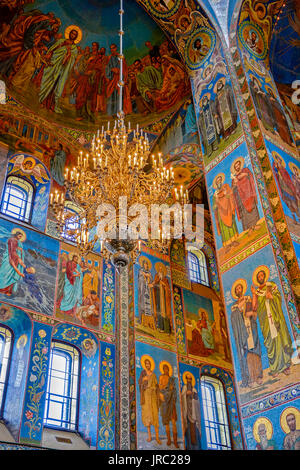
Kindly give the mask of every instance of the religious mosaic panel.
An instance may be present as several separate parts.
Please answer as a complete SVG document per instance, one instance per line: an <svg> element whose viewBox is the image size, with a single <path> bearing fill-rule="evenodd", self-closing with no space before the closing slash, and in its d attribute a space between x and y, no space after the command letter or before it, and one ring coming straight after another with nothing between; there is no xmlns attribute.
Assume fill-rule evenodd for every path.
<svg viewBox="0 0 300 470"><path fill-rule="evenodd" d="M194 98L196 115L197 117L204 162L206 166L221 153L231 144L238 139L242 132L240 120L235 99L233 93L228 71L223 52L220 42L218 41L215 47L211 58L202 65L198 73L192 80L192 86Z"/></svg>
<svg viewBox="0 0 300 470"><path fill-rule="evenodd" d="M53 315L58 254L59 250L59 243L55 240L6 220L0 219L0 299L29 310L48 315Z"/></svg>
<svg viewBox="0 0 300 470"><path fill-rule="evenodd" d="M101 289L102 261L100 257L94 254L90 254L85 258L81 257L77 248L66 244L61 244L61 248L59 260L59 266L56 297L56 317L64 321L68 321L94 329L100 329L101 297Z"/></svg>
<svg viewBox="0 0 300 470"><path fill-rule="evenodd" d="M218 303L214 302L210 299L194 293L183 288L183 297L187 348L189 357L192 357L198 360L203 360L210 363L217 363L224 367L231 367L230 351L229 351L227 327L224 312L220 307Z"/></svg>
<svg viewBox="0 0 300 470"><path fill-rule="evenodd" d="M258 62L254 59L244 55L245 68L253 101L257 112L257 116L266 136L268 136L280 144L284 143L294 152L296 145L291 130L293 127L291 120L288 120L284 112L277 89L269 70L266 66L264 62Z"/></svg>
<svg viewBox="0 0 300 470"><path fill-rule="evenodd" d="M188 99L172 117L163 131L160 135L156 144L153 149L153 153L160 152L166 157L173 149L172 156L175 148L185 145L199 145L198 127L193 103L192 99Z"/></svg>
<svg viewBox="0 0 300 470"><path fill-rule="evenodd" d="M275 179L287 222L290 232L296 235L300 239L300 161L292 157L285 151L268 141L266 143Z"/></svg>
<svg viewBox="0 0 300 470"><path fill-rule="evenodd" d="M186 364L179 363L180 381L180 385L181 389L180 392L182 412L183 428L185 447L186 450L197 450L204 449L206 444L205 433L201 430L204 430L204 424L201 400L200 369Z"/></svg>
<svg viewBox="0 0 300 470"><path fill-rule="evenodd" d="M227 272L223 276L223 286L228 317L235 369L241 402L245 403L271 393L280 387L285 387L296 382L299 374L300 361L296 352L296 346L290 321L287 312L284 298L271 246L267 245Z"/></svg>
<svg viewBox="0 0 300 470"><path fill-rule="evenodd" d="M254 416L243 421L247 438L247 449L252 450L300 450L300 421L299 400L296 400L273 409L267 412L262 412L262 414Z"/></svg>
<svg viewBox="0 0 300 470"><path fill-rule="evenodd" d="M136 342L136 370L137 384L136 391L137 413L137 450L170 450L183 449L183 441L180 404L180 395L178 379L178 368L176 354L169 351L139 342Z"/></svg>
<svg viewBox="0 0 300 470"><path fill-rule="evenodd" d="M281 0L267 4L255 0L243 2L239 19L238 34L239 44L252 97L263 132L278 144L285 144L290 151L295 151L299 121L293 93L292 84L296 80L297 58L299 54L299 31L295 27L297 20L296 8L293 1L286 2ZM285 39L281 38L283 30Z"/></svg>
<svg viewBox="0 0 300 470"><path fill-rule="evenodd" d="M259 195L256 184L253 170L247 148L246 143L244 142L237 147L222 161L206 175L210 204L215 235L216 244L220 266L237 263L238 259L236 255L248 249L250 245L257 246L267 236L267 230Z"/></svg>
<svg viewBox="0 0 300 470"><path fill-rule="evenodd" d="M159 345L162 342L175 344L175 333L173 315L172 288L170 273L170 266L168 262L155 256L145 253L141 253L134 267L134 295L135 317L135 328L136 334L140 334L149 338L148 341L154 342Z"/></svg>

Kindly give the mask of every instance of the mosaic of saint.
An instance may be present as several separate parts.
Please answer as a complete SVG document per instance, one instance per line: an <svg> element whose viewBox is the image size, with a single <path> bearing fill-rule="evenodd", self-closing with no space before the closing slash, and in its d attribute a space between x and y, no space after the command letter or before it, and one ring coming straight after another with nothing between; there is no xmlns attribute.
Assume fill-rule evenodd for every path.
<svg viewBox="0 0 300 470"><path fill-rule="evenodd" d="M174 333L173 316L171 288L171 283L168 264L159 259L149 255L141 255L134 269L135 279L135 296L136 328L137 332L142 333L159 340L174 343L175 339Z"/></svg>
<svg viewBox="0 0 300 470"><path fill-rule="evenodd" d="M183 444L181 423L180 402L180 398L178 382L178 373L175 355L169 351L165 351L142 343L136 342L137 391L136 389L137 398L138 424L137 422L138 449L175 449L182 448Z"/></svg>
<svg viewBox="0 0 300 470"><path fill-rule="evenodd" d="M266 246L223 275L223 281L230 329L231 329L233 353L237 374L237 379L242 402L251 400L278 388L277 381L282 386L291 383L298 372L300 360L294 353L295 344L288 319L284 300L274 262L271 246Z"/></svg>
<svg viewBox="0 0 300 470"><path fill-rule="evenodd" d="M244 143L239 146L225 159L207 175L207 179L215 229L217 245L220 258L220 263L223 264L233 256L245 249L248 244L258 242L262 237L266 236L266 227L262 212L261 204L258 195L255 183L254 175L246 145Z"/></svg>

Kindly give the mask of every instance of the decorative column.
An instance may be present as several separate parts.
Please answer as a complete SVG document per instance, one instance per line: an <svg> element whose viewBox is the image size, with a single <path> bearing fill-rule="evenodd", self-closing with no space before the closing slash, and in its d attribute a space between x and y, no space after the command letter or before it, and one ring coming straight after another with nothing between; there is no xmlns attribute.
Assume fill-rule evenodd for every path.
<svg viewBox="0 0 300 470"><path fill-rule="evenodd" d="M120 401L120 450L130 450L130 438L129 403L130 405L129 396L129 373L130 369L129 358L129 339L128 310L129 295L128 294L128 265L120 270L119 279L119 357L119 363L120 391L119 389Z"/></svg>

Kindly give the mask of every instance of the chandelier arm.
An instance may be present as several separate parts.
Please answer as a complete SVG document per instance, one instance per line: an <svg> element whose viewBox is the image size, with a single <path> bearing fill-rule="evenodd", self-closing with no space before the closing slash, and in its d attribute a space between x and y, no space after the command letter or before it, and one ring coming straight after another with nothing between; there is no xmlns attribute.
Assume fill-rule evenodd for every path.
<svg viewBox="0 0 300 470"><path fill-rule="evenodd" d="M183 188L174 188L174 175L172 167L168 169L164 167L162 155L150 155L150 146L148 136L137 124L135 129L131 130L129 121L126 129L123 107L124 87L123 22L123 0L120 0L120 27L119 34L120 38L119 65L119 105L117 119L112 130L108 119L106 131L103 126L92 139L91 151L84 156L81 150L78 159L78 165L72 169L66 169L65 180L65 186L72 202L82 209L79 216L80 228L75 231L75 240L81 253L86 253L92 252L99 235L90 235L92 230L96 228L100 218L97 214L101 204L111 205L117 212L121 197L126 197L129 204L141 204L145 206L148 212L152 204L171 204L170 196L174 193L176 202L187 201L187 194L183 192ZM140 252L140 242L129 239L108 239L100 240L101 253L105 259L111 258L112 263L117 267L127 265L130 258L135 261ZM69 216L65 214L65 193L59 194L55 190L50 202L59 225L59 232L64 233ZM165 244L163 230L158 240L153 241L152 245L160 250ZM113 247L113 253L108 247ZM118 218L115 224L119 225Z"/></svg>

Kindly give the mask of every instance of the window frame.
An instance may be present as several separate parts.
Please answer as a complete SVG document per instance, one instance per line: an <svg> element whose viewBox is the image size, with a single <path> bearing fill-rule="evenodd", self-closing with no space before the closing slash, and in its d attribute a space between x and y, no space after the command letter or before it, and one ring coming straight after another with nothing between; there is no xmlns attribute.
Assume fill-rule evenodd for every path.
<svg viewBox="0 0 300 470"><path fill-rule="evenodd" d="M3 393L0 405L0 420L3 420L4 411L8 387L10 374L11 366L11 362L13 353L14 343L15 337L14 339L14 334L13 330L6 325L0 323L0 328L3 328L9 331L10 335L11 343L8 356L7 359L7 364L4 383ZM1 370L0 373L1 375Z"/></svg>
<svg viewBox="0 0 300 470"><path fill-rule="evenodd" d="M31 224L32 217L36 193L36 189L33 183L26 178L22 176L16 175L8 175L6 178L3 190L1 201L1 207L0 212L5 216L26 224ZM25 193L25 189L21 185L10 183L10 179L15 179L25 183L26 185L30 187L32 191L31 194L31 198L29 202L28 198L29 192L26 193L27 198L25 204L26 204L23 217L20 217L10 212L4 212L4 205L6 205L6 211L9 204L9 198L10 194L7 190L9 185L14 188ZM5 200L6 194L8 194L8 198L6 202ZM30 210L27 209L28 204L30 204ZM28 210L28 218L26 214Z"/></svg>
<svg viewBox="0 0 300 470"><path fill-rule="evenodd" d="M230 423L227 399L225 388L224 384L222 380L213 376L209 374L201 374L200 379L201 400L203 415L203 421L206 443L206 450L233 450L233 443ZM211 434L210 430L215 428L209 425L211 421L206 419L206 411L205 406L208 400L204 395L203 389L207 387L212 389L215 397L214 410L217 414L217 420L213 424L217 425L218 436L220 437L219 441L215 443L208 441L208 432L211 439ZM220 422L217 398L216 397L216 389L213 384L208 382L211 381L219 384L219 389L222 393L223 397L223 402L220 403L223 409L223 417L225 416L227 422ZM222 443L221 433L220 428L223 427L224 429L223 433L225 437L226 444ZM205 381L206 378L211 380Z"/></svg>
<svg viewBox="0 0 300 470"><path fill-rule="evenodd" d="M43 419L43 427L56 430L58 431L78 433L79 418L80 400L81 378L82 357L80 349L71 343L61 341L52 338L49 362L47 381L44 416ZM78 355L77 387L76 392L76 398L71 396L67 397L69 404L67 411L70 419L60 419L60 424L65 423L68 427L64 427L61 425L56 425L52 423L47 423L47 421L56 421L48 416L50 402L49 397L50 393L51 369L53 357L52 352L56 347L53 348L53 344L58 345L57 350L60 345L73 349ZM76 409L74 422L72 422L72 403L75 399L76 403ZM62 356L72 356L68 351L64 351L62 346ZM68 376L72 376L72 372L74 357L71 360L70 368L71 372ZM68 389L72 388L72 377L68 382ZM66 398L64 391L64 395L57 395L60 397ZM62 406L61 417L64 411Z"/></svg>
<svg viewBox="0 0 300 470"><path fill-rule="evenodd" d="M74 222L74 224L77 223L78 227L73 230L80 230L81 225L80 222L80 218L79 213L80 215L80 209L71 201L66 201L64 209L64 212L66 213L70 212L75 214L71 217L78 218L77 222ZM68 236L67 233L68 227L67 229L67 224L65 221L61 237L62 239L68 241L66 242L76 243L76 235L72 236Z"/></svg>
<svg viewBox="0 0 300 470"><path fill-rule="evenodd" d="M207 260L206 256L203 250L197 249L197 252L200 252L205 264L201 264L199 256L193 251L188 249L187 252L187 259L189 279L191 282L205 286L209 288L211 287L210 279ZM203 279L201 271L204 271L204 275L206 275L207 279ZM197 270L191 268L191 264L197 266ZM193 273L196 273L196 275L192 276Z"/></svg>

